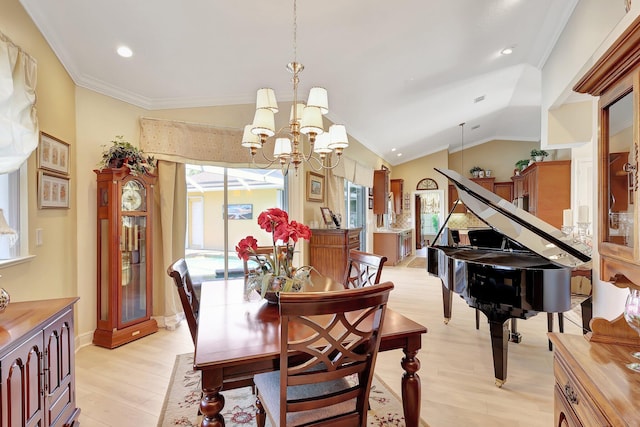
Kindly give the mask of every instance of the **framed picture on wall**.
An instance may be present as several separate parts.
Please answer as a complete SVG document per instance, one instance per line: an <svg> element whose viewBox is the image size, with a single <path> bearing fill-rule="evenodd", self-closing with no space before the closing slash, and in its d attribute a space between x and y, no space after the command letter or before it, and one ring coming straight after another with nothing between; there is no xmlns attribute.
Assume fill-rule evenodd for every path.
<svg viewBox="0 0 640 427"><path fill-rule="evenodd" d="M308 171L307 174L307 180L306 197L307 201L320 202L324 202L325 186L325 176L314 172Z"/></svg>
<svg viewBox="0 0 640 427"><path fill-rule="evenodd" d="M69 183L69 178L61 176L50 174L43 171L39 171L38 176L38 206L40 209L51 208L56 208L67 209L70 207L69 202L69 196L70 192Z"/></svg>
<svg viewBox="0 0 640 427"><path fill-rule="evenodd" d="M40 132L40 138L37 151L38 168L47 170L64 175L69 175L69 144L43 132Z"/></svg>

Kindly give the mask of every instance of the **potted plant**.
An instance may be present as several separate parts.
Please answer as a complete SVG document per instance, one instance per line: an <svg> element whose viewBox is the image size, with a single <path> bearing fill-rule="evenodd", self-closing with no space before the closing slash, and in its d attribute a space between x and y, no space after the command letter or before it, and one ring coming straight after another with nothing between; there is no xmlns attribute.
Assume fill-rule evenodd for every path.
<svg viewBox="0 0 640 427"><path fill-rule="evenodd" d="M516 169L516 175L518 175L520 171L521 171L527 167L529 163L529 159L521 159L523 160L519 160L515 163Z"/></svg>
<svg viewBox="0 0 640 427"><path fill-rule="evenodd" d="M547 157L549 153L544 150L538 149L532 149L530 154L532 158L536 161L543 161L545 156L546 157Z"/></svg>
<svg viewBox="0 0 640 427"><path fill-rule="evenodd" d="M473 166L469 171L472 176L477 178L478 176L479 178L480 171L484 170L481 167L477 166Z"/></svg>
<svg viewBox="0 0 640 427"><path fill-rule="evenodd" d="M152 173L156 166L155 159L151 156L146 155L143 151L124 140L124 136L115 136L115 139L111 141L112 145L104 150L102 154L102 159L97 165L100 170L107 168L120 168L124 166L128 167L132 175L142 175Z"/></svg>

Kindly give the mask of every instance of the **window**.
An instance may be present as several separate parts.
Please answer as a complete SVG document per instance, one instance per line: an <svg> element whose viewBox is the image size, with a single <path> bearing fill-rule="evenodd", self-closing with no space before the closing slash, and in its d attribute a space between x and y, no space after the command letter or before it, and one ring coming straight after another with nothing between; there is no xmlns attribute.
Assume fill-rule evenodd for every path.
<svg viewBox="0 0 640 427"><path fill-rule="evenodd" d="M28 218L27 195L27 165L25 161L19 170L10 173L0 174L0 208L8 226L5 230L5 234L0 234L0 267L12 264L21 259L26 257L28 253L28 229L27 224ZM0 226L3 226L2 221L0 218ZM14 235L9 229L16 232Z"/></svg>

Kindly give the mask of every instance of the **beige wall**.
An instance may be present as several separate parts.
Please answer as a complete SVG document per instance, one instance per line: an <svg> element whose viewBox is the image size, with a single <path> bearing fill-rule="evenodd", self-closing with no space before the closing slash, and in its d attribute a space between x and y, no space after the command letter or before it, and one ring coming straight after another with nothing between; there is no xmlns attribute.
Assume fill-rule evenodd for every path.
<svg viewBox="0 0 640 427"><path fill-rule="evenodd" d="M75 196L75 188L77 181L75 174L75 161L77 150L75 127L75 103L74 96L75 86L66 72L17 0L0 0L0 30L14 42L37 60L37 83L36 90L38 115L40 130L56 137L70 144L70 198L71 210L52 209L42 210L38 209L36 200L37 176L35 153L28 159L29 253L36 257L24 263L0 269L0 285L10 293L12 301L16 301L73 296L78 294L76 275L76 207L79 201ZM35 247L35 229L42 229L43 245Z"/></svg>

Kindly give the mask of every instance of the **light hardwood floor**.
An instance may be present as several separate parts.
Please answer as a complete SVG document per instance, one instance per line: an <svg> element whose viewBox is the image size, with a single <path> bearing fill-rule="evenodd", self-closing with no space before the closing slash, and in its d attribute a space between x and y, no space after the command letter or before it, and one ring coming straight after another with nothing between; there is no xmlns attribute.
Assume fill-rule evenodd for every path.
<svg viewBox="0 0 640 427"><path fill-rule="evenodd" d="M422 385L421 415L430 427L475 426L508 426L533 427L553 425L553 353L548 350L546 314L542 313L517 324L523 338L520 344L509 344L507 381L502 388L495 387L489 333L486 318L482 314L480 330L476 330L474 312L460 297L454 296L453 317L447 326L443 323L440 280L430 277L422 268L408 268L402 266L384 267L382 279L394 281L395 286L390 299L390 307L426 326L429 331L423 338L423 349L417 354L422 364L419 373ZM90 346L81 349L76 353L77 403L81 409L80 422L83 427L100 426L155 426L176 355L192 351L193 347L187 326L183 324L175 331L162 331L113 350ZM402 351L380 353L375 371L399 395L402 370L400 363ZM565 333L581 334L580 327L565 319Z"/></svg>

